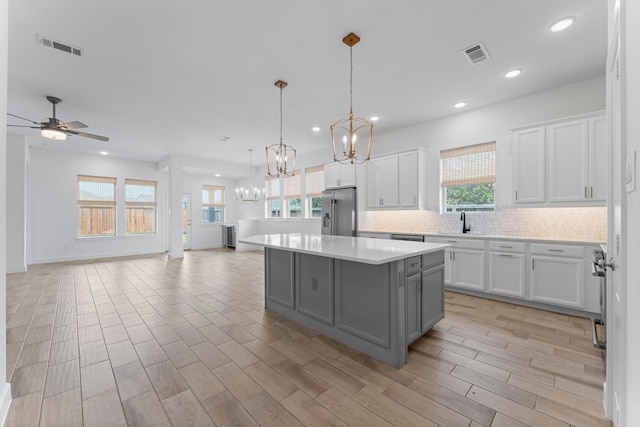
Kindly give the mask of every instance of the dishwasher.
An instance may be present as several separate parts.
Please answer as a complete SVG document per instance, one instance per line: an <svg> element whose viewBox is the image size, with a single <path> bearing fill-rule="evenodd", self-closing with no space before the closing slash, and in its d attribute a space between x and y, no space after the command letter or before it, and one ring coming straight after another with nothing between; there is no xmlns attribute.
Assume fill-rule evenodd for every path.
<svg viewBox="0 0 640 427"><path fill-rule="evenodd" d="M424 242L424 237L423 235L401 234L391 234L390 238L393 240L416 241L414 242Z"/></svg>

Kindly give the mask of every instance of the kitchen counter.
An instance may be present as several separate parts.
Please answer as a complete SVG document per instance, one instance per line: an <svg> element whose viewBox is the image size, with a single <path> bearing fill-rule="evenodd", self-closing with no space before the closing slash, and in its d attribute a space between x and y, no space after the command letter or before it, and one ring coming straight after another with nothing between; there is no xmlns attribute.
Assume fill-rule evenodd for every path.
<svg viewBox="0 0 640 427"><path fill-rule="evenodd" d="M244 238L239 242L265 247L265 307L366 354L397 368L406 364L409 344L431 329L433 325L444 317L444 250L451 245L443 244L298 233L258 235Z"/></svg>
<svg viewBox="0 0 640 427"><path fill-rule="evenodd" d="M605 244L605 242L599 241L592 241L583 239L553 238L542 237L520 236L515 236L492 234L485 234L470 232L471 233L451 232L404 232L394 231L372 230L359 230L363 233L380 234L397 234L423 236L437 238L451 238L474 239L497 240L532 242L567 243L572 244L595 245Z"/></svg>
<svg viewBox="0 0 640 427"><path fill-rule="evenodd" d="M448 244L439 244L391 240L371 239L366 239L354 237L325 235L300 233L290 233L286 234L276 234L258 235L240 239L239 242L265 247L356 262L377 265L387 263L444 249Z"/></svg>

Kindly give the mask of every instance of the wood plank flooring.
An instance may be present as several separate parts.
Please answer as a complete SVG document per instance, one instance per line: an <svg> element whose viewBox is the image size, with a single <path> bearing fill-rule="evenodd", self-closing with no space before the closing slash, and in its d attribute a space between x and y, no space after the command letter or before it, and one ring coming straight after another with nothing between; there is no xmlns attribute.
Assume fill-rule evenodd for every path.
<svg viewBox="0 0 640 427"><path fill-rule="evenodd" d="M264 309L263 253L220 249L186 252L183 260L171 260L165 254L30 266L29 272L7 275L7 375L11 379L13 400L5 426L298 426L302 425L433 426L610 426L603 413L601 387L605 377L602 351L592 348L589 320L450 292L446 294L446 317L411 347L408 363L400 371Z"/></svg>

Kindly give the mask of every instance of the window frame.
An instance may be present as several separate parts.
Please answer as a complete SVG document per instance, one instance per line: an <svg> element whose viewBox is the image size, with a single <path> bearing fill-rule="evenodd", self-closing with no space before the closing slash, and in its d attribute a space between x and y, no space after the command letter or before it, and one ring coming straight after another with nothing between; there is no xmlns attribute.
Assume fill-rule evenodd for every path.
<svg viewBox="0 0 640 427"><path fill-rule="evenodd" d="M495 212L496 157L496 141L464 146L440 151L440 214L459 212L463 210L477 212ZM493 189L493 203L482 205L458 205L450 207L447 195L447 189L479 185L491 185Z"/></svg>
<svg viewBox="0 0 640 427"><path fill-rule="evenodd" d="M311 219L321 217L322 207L321 208L322 193L324 190L324 165L316 165L318 166L307 167L305 170L305 205L306 213L305 217ZM313 199L320 199L320 208L317 217L313 216L314 211L313 204Z"/></svg>
<svg viewBox="0 0 640 427"><path fill-rule="evenodd" d="M225 186L206 184L202 184L202 225L215 224L220 224L224 223L226 212L226 191ZM221 212L221 216L220 221L205 221L205 209L213 209L213 215L215 220L217 209ZM215 203L215 191L221 191L220 203ZM208 201L205 200L205 194L209 195ZM210 203L212 199L214 202Z"/></svg>
<svg viewBox="0 0 640 427"><path fill-rule="evenodd" d="M117 178L113 177L107 177L78 174L76 177L76 182L78 214L77 238L92 238L115 237L117 233L116 190ZM82 211L87 209L91 210L98 209L103 210L103 215L110 213L111 217L111 227L112 231L107 233L83 233L83 224L86 217ZM82 189L82 183L107 184L111 186L111 197L98 197L83 197L88 193L87 189ZM89 220L90 224L94 222L94 216L91 212ZM93 190L98 191L97 187Z"/></svg>
<svg viewBox="0 0 640 427"><path fill-rule="evenodd" d="M305 215L302 197L301 198L302 178L299 170L294 170L292 175L284 178L284 206L286 206L286 218L304 218ZM295 216L291 215L291 202L296 200L299 207L299 215Z"/></svg>
<svg viewBox="0 0 640 427"><path fill-rule="evenodd" d="M125 178L125 235L131 236L134 235L142 235L157 234L158 225L157 224L158 220L157 211L157 181L136 179ZM136 209L151 210L153 214L149 217L153 219L153 230L135 232L129 231L130 220L129 211L131 209ZM134 201L128 201L128 191L129 186L138 186L153 187L153 200L143 202L138 200Z"/></svg>
<svg viewBox="0 0 640 427"><path fill-rule="evenodd" d="M265 177L265 188L266 192L265 197L265 218L269 219L276 218L283 218L283 204L281 198L281 182L280 177L273 177L269 175ZM273 202L279 202L278 211L278 215L276 216L270 215L274 210L272 206ZM274 187L273 187L275 180L278 184ZM277 194L276 194L275 189L277 189Z"/></svg>

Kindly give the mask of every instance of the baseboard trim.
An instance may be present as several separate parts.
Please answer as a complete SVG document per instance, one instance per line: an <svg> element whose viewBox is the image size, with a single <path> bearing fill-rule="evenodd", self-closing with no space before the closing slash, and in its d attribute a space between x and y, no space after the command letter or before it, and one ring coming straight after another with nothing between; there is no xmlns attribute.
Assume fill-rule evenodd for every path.
<svg viewBox="0 0 640 427"><path fill-rule="evenodd" d="M10 407L11 401L11 384L6 382L0 391L0 414L1 424L4 425L6 421L7 415Z"/></svg>

